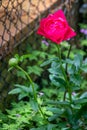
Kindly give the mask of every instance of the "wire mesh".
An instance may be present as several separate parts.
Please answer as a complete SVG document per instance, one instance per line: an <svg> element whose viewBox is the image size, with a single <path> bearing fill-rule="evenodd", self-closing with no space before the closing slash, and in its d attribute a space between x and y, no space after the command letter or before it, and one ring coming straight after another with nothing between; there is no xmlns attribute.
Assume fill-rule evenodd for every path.
<svg viewBox="0 0 87 130"><path fill-rule="evenodd" d="M38 22L41 16L41 14L44 14L44 12L49 11L50 8L52 8L52 6L57 4L57 6L59 2L60 3L61 0L1 0L0 3L0 58L4 56L13 50L11 49L13 48L22 40L33 31L36 29Z"/></svg>

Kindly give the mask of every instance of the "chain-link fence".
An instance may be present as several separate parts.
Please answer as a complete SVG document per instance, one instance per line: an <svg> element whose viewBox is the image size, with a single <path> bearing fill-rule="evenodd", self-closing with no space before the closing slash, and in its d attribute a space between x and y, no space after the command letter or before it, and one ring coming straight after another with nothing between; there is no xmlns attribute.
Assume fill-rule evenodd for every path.
<svg viewBox="0 0 87 130"><path fill-rule="evenodd" d="M3 109L10 102L11 98L9 100L9 96L7 99L8 91L10 91L13 87L14 82L21 79L14 79L14 77L12 77L12 73L10 71L8 74L8 61L12 54L16 53L19 53L19 55L25 52L25 48L26 44L25 43L21 44L23 40L30 35L37 29L40 19L48 14L54 12L55 10L63 8L65 12L69 19L70 24L73 26L75 26L76 22L78 6L78 0L1 0L0 3L0 109ZM32 36L34 41L36 40L36 38ZM11 55L6 55L10 53L11 53ZM71 19L72 16L72 21ZM28 42L27 44L29 44ZM13 73L15 73L14 71ZM72 22L73 21L75 22Z"/></svg>
<svg viewBox="0 0 87 130"><path fill-rule="evenodd" d="M28 35L31 33L36 29L38 22L41 16L42 15L46 12L47 12L51 9L56 5L60 5L59 4L61 0L1 0L0 7L0 57L1 57L12 51L12 49Z"/></svg>

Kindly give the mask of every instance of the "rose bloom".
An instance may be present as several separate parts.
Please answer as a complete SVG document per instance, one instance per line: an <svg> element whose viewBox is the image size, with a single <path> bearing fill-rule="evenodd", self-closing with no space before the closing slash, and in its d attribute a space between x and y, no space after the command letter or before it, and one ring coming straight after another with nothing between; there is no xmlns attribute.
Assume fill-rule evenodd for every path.
<svg viewBox="0 0 87 130"><path fill-rule="evenodd" d="M65 40L67 40L75 36L76 34L74 31L69 25L64 14L62 10L59 10L53 14L48 15L45 19L44 17L40 22L40 25L37 31L37 34L44 36L44 37L49 39L54 42L58 44L61 44L59 43Z"/></svg>

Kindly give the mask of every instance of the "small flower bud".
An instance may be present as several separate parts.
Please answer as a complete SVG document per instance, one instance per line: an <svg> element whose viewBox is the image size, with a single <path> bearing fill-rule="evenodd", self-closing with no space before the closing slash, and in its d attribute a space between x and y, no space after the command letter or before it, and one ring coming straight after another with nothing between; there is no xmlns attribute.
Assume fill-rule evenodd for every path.
<svg viewBox="0 0 87 130"><path fill-rule="evenodd" d="M9 61L9 66L12 66L10 67L18 65L18 60L15 58L11 58Z"/></svg>

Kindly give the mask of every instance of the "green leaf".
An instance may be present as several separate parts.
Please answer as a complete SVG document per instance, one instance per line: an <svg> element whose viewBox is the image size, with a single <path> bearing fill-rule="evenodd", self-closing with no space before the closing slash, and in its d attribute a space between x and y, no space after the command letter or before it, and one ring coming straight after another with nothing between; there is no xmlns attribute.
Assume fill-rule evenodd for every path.
<svg viewBox="0 0 87 130"><path fill-rule="evenodd" d="M76 68L73 64L72 66L68 66L68 72L71 76L72 75L76 73Z"/></svg>
<svg viewBox="0 0 87 130"><path fill-rule="evenodd" d="M62 43L61 41L61 46L62 46L67 49L68 49L70 45L69 44L67 41L63 41Z"/></svg>
<svg viewBox="0 0 87 130"><path fill-rule="evenodd" d="M87 24L83 23L79 23L80 28L81 28L84 29L82 28L86 29L87 28ZM84 1L85 1L86 0L84 0ZM86 43L86 45L87 45L87 44Z"/></svg>
<svg viewBox="0 0 87 130"><path fill-rule="evenodd" d="M51 101L53 100L46 102L49 104L58 105L62 105L66 106L70 105L70 103L66 101Z"/></svg>
<svg viewBox="0 0 87 130"><path fill-rule="evenodd" d="M55 75L51 74L53 75L49 75L49 77L52 83L53 84L58 87L62 87L65 88L66 87L66 83L64 79L59 77L60 76Z"/></svg>
<svg viewBox="0 0 87 130"><path fill-rule="evenodd" d="M81 68L82 71L86 73L87 73L87 64L83 64Z"/></svg>
<svg viewBox="0 0 87 130"><path fill-rule="evenodd" d="M62 114L63 112L61 109L57 108L55 108L47 107L47 110L53 112L53 113Z"/></svg>
<svg viewBox="0 0 87 130"><path fill-rule="evenodd" d="M82 64L83 56L79 54L77 54L74 58L74 66L75 64L77 71L78 69L81 65Z"/></svg>
<svg viewBox="0 0 87 130"><path fill-rule="evenodd" d="M57 119L60 115L59 114L55 114L47 119L50 121L52 121Z"/></svg>
<svg viewBox="0 0 87 130"><path fill-rule="evenodd" d="M8 72L12 70L13 68L14 67L10 67L8 70Z"/></svg>
<svg viewBox="0 0 87 130"><path fill-rule="evenodd" d="M33 73L39 76L40 76L42 71L43 71L43 69L35 65L33 66L28 66L27 69L28 67L28 72L29 74Z"/></svg>
<svg viewBox="0 0 87 130"><path fill-rule="evenodd" d="M57 58L51 58L41 64L41 67L48 65L52 63L52 61L59 61L59 58L55 57Z"/></svg>
<svg viewBox="0 0 87 130"><path fill-rule="evenodd" d="M23 85L17 84L14 85L22 90L20 91L27 92L28 94L29 90L29 87Z"/></svg>
<svg viewBox="0 0 87 130"><path fill-rule="evenodd" d="M82 40L81 41L81 45L83 46L87 46L87 39L85 40L86 39Z"/></svg>
<svg viewBox="0 0 87 130"><path fill-rule="evenodd" d="M80 110L81 108L81 104L71 104L71 105L74 110L77 109L75 110Z"/></svg>
<svg viewBox="0 0 87 130"><path fill-rule="evenodd" d="M17 94L21 92L21 89L20 88L16 88L12 90L7 94Z"/></svg>
<svg viewBox="0 0 87 130"><path fill-rule="evenodd" d="M32 128L29 130L47 130L46 127L47 126L41 126L43 127L36 128Z"/></svg>
<svg viewBox="0 0 87 130"><path fill-rule="evenodd" d="M48 71L52 74L58 75L62 75L62 71L61 71L60 67L55 68L57 67L48 69Z"/></svg>
<svg viewBox="0 0 87 130"><path fill-rule="evenodd" d="M20 60L21 62L27 58L30 58L31 54L24 54L26 55L22 55L20 58Z"/></svg>
<svg viewBox="0 0 87 130"><path fill-rule="evenodd" d="M22 77L23 79L27 79L25 74L21 71L17 71L17 75L18 77Z"/></svg>
<svg viewBox="0 0 87 130"><path fill-rule="evenodd" d="M53 61L51 65L51 68L47 70L49 71L49 72L55 75L57 74L58 75L62 75L62 72L60 68L60 64L57 62Z"/></svg>
<svg viewBox="0 0 87 130"><path fill-rule="evenodd" d="M52 124L48 124L47 126L47 130L53 130L53 128L54 128L58 125Z"/></svg>
<svg viewBox="0 0 87 130"><path fill-rule="evenodd" d="M69 128L63 128L60 130L69 130Z"/></svg>
<svg viewBox="0 0 87 130"><path fill-rule="evenodd" d="M70 81L76 85L76 86L80 86L82 82L82 77L80 75L76 74L74 75L70 75Z"/></svg>
<svg viewBox="0 0 87 130"><path fill-rule="evenodd" d="M24 98L24 97L28 97L29 95L26 93L20 93L18 97L18 100L20 100Z"/></svg>
<svg viewBox="0 0 87 130"><path fill-rule="evenodd" d="M38 111L38 106L37 102L32 99L31 101L30 99L30 102L31 106L34 111Z"/></svg>
<svg viewBox="0 0 87 130"><path fill-rule="evenodd" d="M87 98L87 92L85 92L81 94L80 99Z"/></svg>
<svg viewBox="0 0 87 130"><path fill-rule="evenodd" d="M87 103L87 97L86 99L82 99L74 100L73 102L76 104L83 104Z"/></svg>
<svg viewBox="0 0 87 130"><path fill-rule="evenodd" d="M40 52L40 56L39 54L40 58L45 59L45 58L47 55L47 53L45 52Z"/></svg>
<svg viewBox="0 0 87 130"><path fill-rule="evenodd" d="M51 68L55 68L55 67L59 68L60 67L60 63L59 60L54 60L53 62L52 60Z"/></svg>
<svg viewBox="0 0 87 130"><path fill-rule="evenodd" d="M65 87L66 85L66 83L64 79L62 78L55 77L55 79L60 85L61 86Z"/></svg>
<svg viewBox="0 0 87 130"><path fill-rule="evenodd" d="M73 64L73 60L69 59L67 59L62 61L65 63L73 65L71 64Z"/></svg>
<svg viewBox="0 0 87 130"><path fill-rule="evenodd" d="M28 97L29 99L29 94L32 93L32 87L31 86L29 87L22 85L17 84L14 86L18 87L14 89L9 92L9 94L19 94L18 99L20 100L24 98L24 97Z"/></svg>
<svg viewBox="0 0 87 130"><path fill-rule="evenodd" d="M52 84L58 87L60 87L59 81L58 83L55 79L55 75L49 75L50 81L51 79Z"/></svg>
<svg viewBox="0 0 87 130"><path fill-rule="evenodd" d="M14 57L19 61L20 61L20 56L17 54L16 53Z"/></svg>

